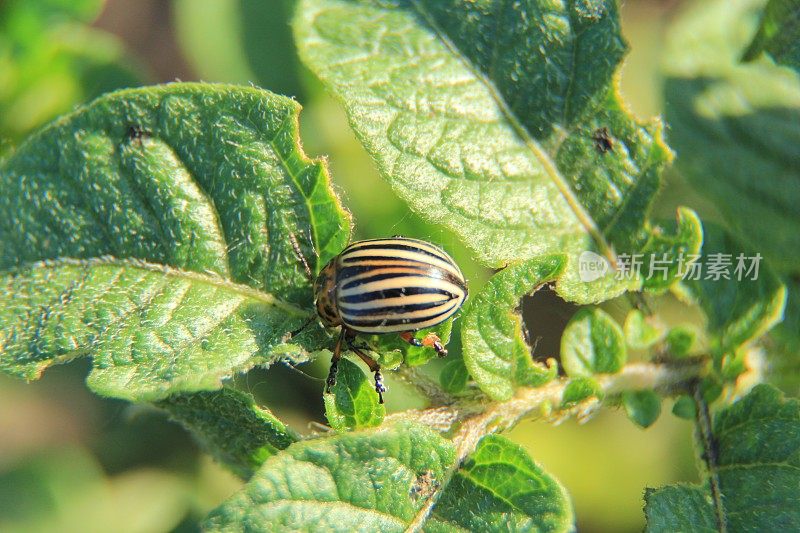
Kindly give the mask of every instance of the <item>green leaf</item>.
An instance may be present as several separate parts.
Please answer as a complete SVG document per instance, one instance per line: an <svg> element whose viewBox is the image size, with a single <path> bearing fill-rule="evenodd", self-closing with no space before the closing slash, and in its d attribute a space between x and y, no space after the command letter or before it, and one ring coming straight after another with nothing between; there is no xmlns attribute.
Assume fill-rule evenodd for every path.
<svg viewBox="0 0 800 533"><path fill-rule="evenodd" d="M732 237L715 226L707 224L705 229L704 256L706 263L711 261L710 257L718 253L730 258L729 279L708 275L708 269L701 271L699 279L686 279L675 289L679 296L686 297L699 303L708 319L706 328L710 338L711 354L720 359L724 353L732 353L741 346L761 336L781 320L786 298L786 289L772 271L761 260L753 261L757 253L741 246ZM737 276L736 269L740 255L744 260L745 269ZM748 275L746 270L755 262L758 266L757 278L754 270Z"/></svg>
<svg viewBox="0 0 800 533"><path fill-rule="evenodd" d="M702 485L678 485L657 489L648 489L645 494L648 531L721 531L720 522L729 531L791 531L800 528L800 508L797 489L800 484L800 400L784 398L775 388L760 384L741 400L719 412L713 423L716 461ZM708 485L713 482L719 490L719 498L714 498Z"/></svg>
<svg viewBox="0 0 800 533"><path fill-rule="evenodd" d="M524 337L522 319L516 311L521 297L534 291L563 272L566 259L562 256L544 256L510 266L491 277L484 287L466 303L462 312L463 322L461 327L464 364L468 372L484 393L497 400L508 400L517 386L539 386L556 376L556 366L547 367L533 361L530 347Z"/></svg>
<svg viewBox="0 0 800 533"><path fill-rule="evenodd" d="M752 61L765 51L777 62L791 67L800 71L800 0L770 0L764 10L758 31L743 57L744 61Z"/></svg>
<svg viewBox="0 0 800 533"><path fill-rule="evenodd" d="M463 357L452 357L442 369L440 375L440 384L445 391L451 394L461 392L465 388L469 378L469 374L466 368Z"/></svg>
<svg viewBox="0 0 800 533"><path fill-rule="evenodd" d="M601 400L602 394L602 390L599 385L594 379L587 377L578 377L570 380L565 388L562 397L562 405L565 407L570 407L578 404L590 398L595 397Z"/></svg>
<svg viewBox="0 0 800 533"><path fill-rule="evenodd" d="M665 342L669 354L677 357L681 357L689 354L695 343L697 335L696 331L690 326L677 326L669 330Z"/></svg>
<svg viewBox="0 0 800 533"><path fill-rule="evenodd" d="M657 343L663 338L665 333L663 325L657 322L656 316L645 316L639 309L633 309L627 314L623 328L626 344L633 349L646 349Z"/></svg>
<svg viewBox="0 0 800 533"><path fill-rule="evenodd" d="M518 530L562 531L571 529L573 518L571 504L563 487L528 456L523 449L504 438L495 436L483 437L473 454L449 477L457 466L454 445L429 429L415 424L404 423L297 443L269 459L243 490L213 512L204 524L208 531L267 531L276 527L296 531L405 531L414 523L432 531L473 530L496 531L513 523ZM441 492L441 496L429 514L430 500Z"/></svg>
<svg viewBox="0 0 800 533"><path fill-rule="evenodd" d="M370 430L339 434L332 437L301 442L268 459L244 489L211 513L204 527L209 531L267 531L276 528L297 531L321 530L350 532L356 530L391 532L405 530L433 493L428 488L443 484L446 472L456 460L453 444L427 428L410 423Z"/></svg>
<svg viewBox="0 0 800 533"><path fill-rule="evenodd" d="M419 366L437 357L437 353L432 347L424 346L414 346L403 340L397 335L371 335L370 342L376 352L376 360L388 368L396 367L401 362L409 366ZM431 333L436 334L440 339L443 345L447 346L450 340L453 324L452 319L433 327L420 330L414 332L414 338L421 340Z"/></svg>
<svg viewBox="0 0 800 533"><path fill-rule="evenodd" d="M545 254L568 253L569 261L557 288L563 297L580 302L596 302L641 286L641 278L615 280L612 271L594 281L580 281L578 256L591 249L609 257L615 251L630 253L668 251L650 246L654 235L663 231L646 220L662 168L670 158L659 123L640 125L624 110L613 79L625 51L615 0L494 4L466 2L303 0L296 11L295 30L302 59L342 101L357 135L377 163L383 176L418 215L453 230L486 265L496 267ZM700 228L696 225L682 248L693 249L700 245ZM604 137L610 149L596 139Z"/></svg>
<svg viewBox="0 0 800 533"><path fill-rule="evenodd" d="M784 315L784 320L770 332L771 348L769 352L769 365L767 369L767 376L769 381L779 386L784 390L795 396L800 392L800 277L784 279L787 288L787 300Z"/></svg>
<svg viewBox="0 0 800 533"><path fill-rule="evenodd" d="M667 122L671 125L670 141L680 155L676 163L679 170L701 194L707 196L722 215L736 237L750 249L763 254L778 271L800 272L800 234L793 229L800 226L800 166L796 163L800 157L800 78L797 73L764 61L745 64L739 62L742 51L755 31L763 0L714 0L694 4L672 27L668 40L665 93Z"/></svg>
<svg viewBox="0 0 800 533"><path fill-rule="evenodd" d="M694 400L691 396L683 395L678 397L673 406L672 412L677 417L689 420L694 420L696 416L696 405Z"/></svg>
<svg viewBox="0 0 800 533"><path fill-rule="evenodd" d="M88 385L99 394L136 401L156 400L174 392L219 389L224 377L284 358L302 359L306 355L300 345L284 344L283 335L305 322L306 313L265 293L231 283L217 276L204 275L141 262L109 259L95 260L68 260L38 263L1 275L0 284L3 304L0 308L0 371L30 380L37 379L47 367L91 355L93 368L87 379ZM325 343L325 336L306 337L309 342Z"/></svg>
<svg viewBox="0 0 800 533"><path fill-rule="evenodd" d="M228 466L241 477L249 478L266 459L298 440L298 436L267 410L256 405L252 396L232 388L226 387L216 391L172 395L155 404L165 410L173 420L181 424L197 438L203 448L218 461Z"/></svg>
<svg viewBox="0 0 800 533"><path fill-rule="evenodd" d="M574 529L572 506L566 491L559 482L548 474L518 445L501 436L489 435L480 441L474 453L470 455L454 476L435 507L431 518L426 525L426 531L452 531L455 527L470 531L539 531L543 532L570 531Z"/></svg>
<svg viewBox="0 0 800 533"><path fill-rule="evenodd" d="M661 399L658 394L651 390L640 390L638 391L625 391L622 396L623 405L630 420L641 427L646 428L652 425L659 417L661 410Z"/></svg>
<svg viewBox="0 0 800 533"><path fill-rule="evenodd" d="M380 404L373 380L367 377L357 365L344 358L339 361L336 383L332 388L331 393L324 395L325 413L331 427L337 430L349 430L367 428L380 425L385 415L385 406Z"/></svg>
<svg viewBox="0 0 800 533"><path fill-rule="evenodd" d="M12 214L0 219L0 268L8 270L3 279L0 363L5 370L32 379L51 364L82 355L92 355L95 367L88 380L95 391L128 399L153 400L174 392L219 388L220 379L285 356L303 354L300 345L285 345L283 337L311 314L312 291L289 237L295 235L313 268L335 256L349 239L349 221L331 190L324 165L307 160L297 145L297 103L257 89L197 84L172 84L112 93L41 130L0 165L0 212ZM306 330L298 340L309 351L326 344L319 328ZM142 129L140 139L128 135L131 127ZM31 261L74 258L25 266Z"/></svg>
<svg viewBox="0 0 800 533"><path fill-rule="evenodd" d="M613 318L605 312L598 308L582 308L571 318L562 335L561 342L561 363L569 376L590 376L596 373L616 373L622 368L627 358L627 353L622 330Z"/></svg>

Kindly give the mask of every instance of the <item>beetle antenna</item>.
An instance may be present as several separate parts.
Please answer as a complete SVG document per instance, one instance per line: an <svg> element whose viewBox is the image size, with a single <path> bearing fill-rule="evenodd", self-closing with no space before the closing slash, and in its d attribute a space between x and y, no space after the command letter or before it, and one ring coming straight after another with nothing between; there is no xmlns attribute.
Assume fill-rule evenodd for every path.
<svg viewBox="0 0 800 533"><path fill-rule="evenodd" d="M308 262L303 254L299 244L295 235L291 231L288 235L291 244L296 256L300 261L303 266L309 281L313 282L314 277L311 269Z"/></svg>

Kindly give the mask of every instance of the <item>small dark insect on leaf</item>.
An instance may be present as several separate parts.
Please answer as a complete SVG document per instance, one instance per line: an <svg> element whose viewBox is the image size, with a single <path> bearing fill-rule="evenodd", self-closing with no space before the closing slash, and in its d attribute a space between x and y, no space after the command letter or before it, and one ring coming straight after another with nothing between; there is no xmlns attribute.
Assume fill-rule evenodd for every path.
<svg viewBox="0 0 800 533"><path fill-rule="evenodd" d="M613 142L608 128L604 126L595 130L592 136L596 149L599 153L604 154L610 151L613 151Z"/></svg>
<svg viewBox="0 0 800 533"><path fill-rule="evenodd" d="M426 500L440 487L439 481L435 479L431 471L426 471L418 476L410 491L410 496L415 500L421 499Z"/></svg>
<svg viewBox="0 0 800 533"><path fill-rule="evenodd" d="M128 130L128 136L129 140L133 141L137 141L141 143L142 140L150 136L150 132L146 131L137 125L131 125Z"/></svg>

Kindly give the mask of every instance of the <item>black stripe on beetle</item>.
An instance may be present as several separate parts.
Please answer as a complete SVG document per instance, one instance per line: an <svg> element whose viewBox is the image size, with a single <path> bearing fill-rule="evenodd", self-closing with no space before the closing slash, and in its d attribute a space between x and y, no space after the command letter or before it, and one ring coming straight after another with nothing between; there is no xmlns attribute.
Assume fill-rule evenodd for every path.
<svg viewBox="0 0 800 533"><path fill-rule="evenodd" d="M432 346L440 357L448 354L437 335L431 334L420 340L414 338L413 331L434 326L450 318L460 309L468 294L466 281L457 265L447 253L434 245L423 241L401 237L386 239L376 239L352 243L322 269L314 284L316 308L321 321L328 327L341 326L341 334L334 350L331 368L327 381L327 391L335 382L337 364L344 344L365 362L375 374L375 387L381 402L385 391L379 365L352 342L358 333L376 334L397 333L406 341L416 346Z"/></svg>

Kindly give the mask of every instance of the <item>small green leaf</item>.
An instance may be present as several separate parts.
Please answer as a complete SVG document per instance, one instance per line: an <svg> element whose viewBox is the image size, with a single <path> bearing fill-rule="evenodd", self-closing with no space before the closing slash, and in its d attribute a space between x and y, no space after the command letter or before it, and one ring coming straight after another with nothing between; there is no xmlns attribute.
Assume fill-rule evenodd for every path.
<svg viewBox="0 0 800 533"><path fill-rule="evenodd" d="M564 390L562 397L562 406L569 407L578 404L592 397L602 398L602 391L599 385L594 379L586 377L577 377L569 381Z"/></svg>
<svg viewBox="0 0 800 533"><path fill-rule="evenodd" d="M156 400L172 393L219 388L224 377L286 357L301 357L327 344L319 328L309 328L290 346L283 337L311 314L312 289L289 238L295 236L313 268L339 253L349 238L349 220L331 189L324 166L303 156L297 135L299 106L293 100L252 88L198 84L173 84L111 93L40 130L0 165L0 231L0 266L4 290L0 294L0 369L32 380L47 366L81 356L92 356L94 368L87 380L96 392L133 400Z"/></svg>
<svg viewBox="0 0 800 533"><path fill-rule="evenodd" d="M659 417L661 410L661 397L652 390L640 390L638 391L625 391L622 396L623 405L630 420L643 428L651 426Z"/></svg>
<svg viewBox="0 0 800 533"><path fill-rule="evenodd" d="M800 508L797 498L800 481L800 402L796 399L784 399L776 389L766 385L759 385L746 396L718 413L713 424L713 437L715 444L715 463L708 465L714 480L706 479L702 485L675 485L658 489L648 489L645 495L647 524L647 531L794 531L800 527ZM720 497L714 498L708 487L709 482L717 483Z"/></svg>
<svg viewBox="0 0 800 533"><path fill-rule="evenodd" d="M561 363L569 376L590 376L596 373L616 373L621 369L627 358L627 354L622 330L613 318L605 312L598 308L585 308L578 311L568 323L563 333L561 341Z"/></svg>
<svg viewBox="0 0 800 533"><path fill-rule="evenodd" d="M677 417L689 420L694 420L696 416L696 407L694 399L692 397L685 395L681 395L676 400L671 411Z"/></svg>
<svg viewBox="0 0 800 533"><path fill-rule="evenodd" d="M777 271L800 272L800 233L793 229L800 226L800 167L800 81L798 73L764 61L743 64L738 60L755 31L763 0L709 0L695 3L672 25L665 54L667 77L665 85L666 117L670 126L670 141L680 155L675 165L700 194L705 195L721 213L736 238L746 244L748 249L761 253ZM790 34L781 36L792 40Z"/></svg>
<svg viewBox="0 0 800 533"><path fill-rule="evenodd" d="M701 393L705 402L711 404L722 395L723 389L723 385L718 376L714 375L707 376L701 381L700 386Z"/></svg>
<svg viewBox="0 0 800 533"><path fill-rule="evenodd" d="M574 529L572 504L566 491L559 482L548 474L518 445L501 436L489 435L480 441L474 453L469 456L453 478L435 507L431 518L426 525L426 531L452 531L455 527L470 531L532 531L547 532L570 531Z"/></svg>
<svg viewBox="0 0 800 533"><path fill-rule="evenodd" d="M761 53L766 52L777 62L791 67L800 71L800 0L769 0L764 10L758 31L743 57L744 61L750 61L758 57Z"/></svg>
<svg viewBox="0 0 800 533"><path fill-rule="evenodd" d="M581 2L478 3L455 1L352 2L340 0L303 0L296 9L295 32L301 57L343 103L355 132L397 194L419 215L454 231L486 266L496 267L546 254L565 253L570 257L557 286L562 297L581 302L597 302L642 285L641 277L615 279L611 268L598 278L581 277L581 253L595 251L589 258L601 262L615 250L630 254L667 252L681 247L692 249L699 245L699 225L681 245L652 239L665 231L648 221L649 208L659 187L661 171L672 155L663 141L661 123L640 124L624 109L613 79L627 48L621 34L616 0Z"/></svg>
<svg viewBox="0 0 800 533"><path fill-rule="evenodd" d="M440 375L440 383L443 389L449 393L456 393L460 392L465 388L469 378L469 374L464 363L463 357L452 357L442 369Z"/></svg>
<svg viewBox="0 0 800 533"><path fill-rule="evenodd" d="M659 342L663 337L665 332L662 324L658 323L656 316L645 316L639 309L632 309L626 317L623 329L626 342L629 347L642 350L650 347Z"/></svg>
<svg viewBox="0 0 800 533"><path fill-rule="evenodd" d="M484 287L465 304L461 329L464 363L469 374L486 394L497 400L508 400L517 386L538 386L554 378L556 371L555 366L546 367L533 361L531 351L523 334L522 319L516 311L521 297L536 290L546 282L551 281L563 271L565 260L563 256L545 256L509 266L491 277Z"/></svg>
<svg viewBox="0 0 800 533"><path fill-rule="evenodd" d="M738 257L755 258L758 254L739 245L735 239L715 226L706 224L704 257L718 256L731 258L731 271L728 275L729 279L701 274L700 279L686 279L675 289L679 296L686 296L699 304L708 318L707 330L710 336L711 352L718 360L724 354L733 352L743 345L761 336L781 320L786 298L786 289L772 271L760 259L753 261L747 259L740 280L734 269ZM746 269L754 264L758 270L746 275Z"/></svg>
<svg viewBox="0 0 800 533"><path fill-rule="evenodd" d="M298 440L298 436L267 410L256 405L251 395L228 387L215 391L173 395L156 402L156 406L165 410L172 419L180 423L198 439L203 448L218 461L228 466L241 477L249 478L266 459Z"/></svg>
<svg viewBox="0 0 800 533"><path fill-rule="evenodd" d="M456 459L453 445L428 428L410 423L370 430L365 430L297 443L267 460L245 488L211 513L205 524L207 531L267 531L276 528L297 531L320 530L350 532L355 530L393 532L405 531L436 489L442 486L446 473Z"/></svg>
<svg viewBox="0 0 800 533"><path fill-rule="evenodd" d="M414 346L403 340L397 335L372 335L371 344L376 352L377 360L384 366L391 369L401 362L409 366L419 366L437 357L437 353L432 347L424 346ZM449 343L453 325L452 318L439 325L414 332L414 337L420 340L424 339L428 334L433 333L437 335L445 347Z"/></svg>
<svg viewBox="0 0 800 533"><path fill-rule="evenodd" d="M349 430L366 428L380 425L385 415L385 406L379 403L379 397L375 389L374 382L355 364L343 357L339 362L336 383L332 388L332 393L324 395L325 413L331 427L337 430Z"/></svg>
<svg viewBox="0 0 800 533"><path fill-rule="evenodd" d="M791 394L796 396L800 391L800 277L784 279L787 289L787 299L783 322L777 325L770 333L772 345L769 355L768 379L772 382Z"/></svg>
<svg viewBox="0 0 800 533"><path fill-rule="evenodd" d="M670 354L679 357L683 357L689 353L694 345L697 335L696 331L691 326L677 326L669 330L666 339L666 347Z"/></svg>
<svg viewBox="0 0 800 533"><path fill-rule="evenodd" d="M695 212L687 208L679 207L677 211L677 221L672 223L668 222L662 223L663 230L655 233L650 240L649 248L657 251L643 257L641 270L644 275L643 287L649 293L660 295L668 290L682 274L682 269L686 267L687 259L700 254L703 238L703 230L701 221Z"/></svg>

